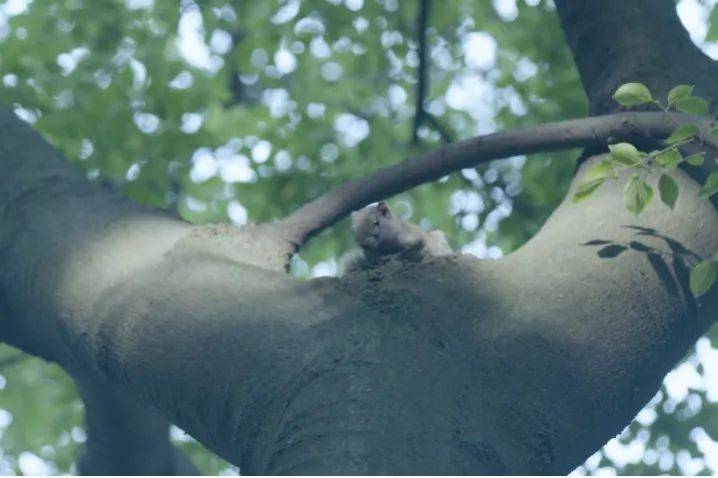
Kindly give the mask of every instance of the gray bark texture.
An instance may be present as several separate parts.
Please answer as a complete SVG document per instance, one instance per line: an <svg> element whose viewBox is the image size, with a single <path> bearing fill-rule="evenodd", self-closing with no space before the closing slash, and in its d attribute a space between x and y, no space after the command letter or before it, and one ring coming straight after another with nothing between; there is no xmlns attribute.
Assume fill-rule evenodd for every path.
<svg viewBox="0 0 718 478"><path fill-rule="evenodd" d="M321 225L332 224L339 214L325 203L313 213L302 212L278 223L235 229L225 226L195 227L130 203L91 185L33 130L5 110L0 110L0 166L9 173L0 177L0 339L63 366L76 380L87 407L88 445L80 469L86 473L191 473L195 470L167 443L167 423L172 421L247 474L562 474L570 471L625 426L656 391L664 376L715 319L718 303L716 290L696 302L686 288L689 267L718 249L718 215L712 204L697 198L699 184L681 169L672 173L682 192L673 211L654 201L638 218L622 205L621 182L608 182L592 198L577 205L565 200L528 244L501 260L480 260L457 254L420 263L395 263L343 277L299 281L282 271L288 256ZM636 76L653 88L654 70L595 75L586 63L614 42L613 36L584 33L623 20L619 11L642 3L649 13L631 20L631 27L651 36L653 17L663 22L660 44L684 35L670 1L555 1L593 106L603 104L601 94ZM713 73L708 59L681 52L672 65L687 61L682 82L701 84L704 97L718 98L705 76ZM569 198L591 164L602 159L600 155L586 160L577 172ZM627 69L645 60L639 57L603 68ZM442 156L412 160L419 170ZM343 209L358 200L337 196ZM424 180L447 173L436 167ZM664 138L671 128L647 135ZM561 147L560 137L542 147ZM606 6L597 16L595 4Z"/></svg>

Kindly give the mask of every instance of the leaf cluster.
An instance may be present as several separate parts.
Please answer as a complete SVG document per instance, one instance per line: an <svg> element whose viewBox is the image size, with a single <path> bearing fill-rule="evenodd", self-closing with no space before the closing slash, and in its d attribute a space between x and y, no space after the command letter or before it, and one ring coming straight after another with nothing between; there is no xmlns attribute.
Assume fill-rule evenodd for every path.
<svg viewBox="0 0 718 478"><path fill-rule="evenodd" d="M683 163L696 167L703 166L705 159L705 152L695 153L684 157L680 148L690 143L701 144L700 128L695 123L682 123L664 141L664 147L658 150L647 152L640 151L633 144L625 142L608 145L610 158L595 165L588 171L584 180L578 185L573 197L573 202L580 202L590 197L608 180L618 180L624 170L633 171L623 188L623 199L625 207L634 214L639 215L654 198L654 190L646 178L653 173L659 174L658 189L660 200L668 207L673 209L679 196L679 186L669 173ZM677 85L668 92L665 105L654 98L647 86L641 83L633 82L621 85L612 96L620 105L628 107L649 104L655 104L670 115L671 108L686 114L706 116L710 113L708 103L703 99L693 95L694 86L690 85ZM716 281L718 273L718 251L714 257L701 262L692 269L690 279L690 289L696 298L708 292ZM707 199L718 193L718 172L710 172L699 193L699 197ZM714 123L712 130L708 134L718 139L718 126Z"/></svg>

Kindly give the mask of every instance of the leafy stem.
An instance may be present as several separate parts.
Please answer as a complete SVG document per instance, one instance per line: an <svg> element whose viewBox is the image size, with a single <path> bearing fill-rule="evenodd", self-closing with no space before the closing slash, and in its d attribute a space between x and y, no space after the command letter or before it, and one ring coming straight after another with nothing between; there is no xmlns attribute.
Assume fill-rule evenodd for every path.
<svg viewBox="0 0 718 478"><path fill-rule="evenodd" d="M704 116L709 115L709 105L705 100L693 95L694 86L690 85L677 85L668 92L665 105L660 100L654 98L646 85L634 82L621 85L612 96L620 105L628 107L647 104L656 104L677 126L673 133L665 140L666 146L661 149L647 153L639 151L632 143L620 143L609 145L610 158L597 164L587 172L586 177L578 186L573 198L574 203L582 201L594 194L607 179L619 179L621 170L634 170L624 187L623 194L624 204L627 209L638 216L653 199L653 188L637 172L641 171L653 172L656 168L660 172L658 186L660 200L673 210L679 195L679 186L668 173L684 162L692 166L701 166L704 161L704 152L696 153L684 158L678 148L696 141L703 143L705 139L697 125L692 123L677 124L671 108L686 114ZM693 294L697 298L708 292L718 280L718 250L713 256L697 264L692 270L690 276L690 288ZM714 172L708 176L698 195L702 198L708 198L718 193L718 173ZM718 126L708 134L718 136Z"/></svg>

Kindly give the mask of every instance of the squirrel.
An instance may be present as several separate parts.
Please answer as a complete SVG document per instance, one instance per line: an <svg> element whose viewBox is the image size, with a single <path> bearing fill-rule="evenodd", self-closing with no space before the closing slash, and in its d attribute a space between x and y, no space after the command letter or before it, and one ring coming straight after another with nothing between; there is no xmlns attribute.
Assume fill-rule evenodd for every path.
<svg viewBox="0 0 718 478"><path fill-rule="evenodd" d="M367 269L378 265L393 257L410 262L420 262L427 257L447 255L453 252L444 233L439 230L425 231L419 226L394 215L384 201L351 214L352 226L352 233L360 249L349 253L340 260L339 268L341 273L361 269Z"/></svg>

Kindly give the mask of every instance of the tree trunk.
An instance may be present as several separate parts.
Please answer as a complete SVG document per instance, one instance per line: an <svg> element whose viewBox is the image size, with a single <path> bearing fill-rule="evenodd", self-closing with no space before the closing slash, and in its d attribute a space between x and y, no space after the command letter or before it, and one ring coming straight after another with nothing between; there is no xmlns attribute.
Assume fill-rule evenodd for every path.
<svg viewBox="0 0 718 478"><path fill-rule="evenodd" d="M662 378L713 321L718 305L716 291L696 302L687 289L687 272L701 258L718 250L718 215L711 205L697 198L698 184L681 170L672 173L682 192L673 211L654 201L638 218L621 204L621 182L607 184L586 202L561 204L539 233L518 251L500 260L479 260L458 254L418 264L390 263L384 267L343 277L298 281L277 269L296 244L283 226L262 225L238 230L221 226L194 227L134 205L90 185L31 129L5 110L0 112L0 165L8 173L0 178L0 339L58 363L82 383L90 431L84 471L116 470L117 453L124 456L122 472L189 472L166 444L166 422L146 406L151 406L247 474L558 474L567 473L622 429L655 392ZM609 15L632 2L600 2L606 13L597 16L592 1L556 2L595 112L604 109L605 97L625 77L599 69L606 79L591 84L590 53L582 52L583 30L607 28L600 22L639 22L648 33L665 12L638 18ZM147 464L145 448L132 447L132 431L155 445L157 463ZM658 91L671 85L637 70L636 77ZM578 170L569 198L590 165L601 158L591 158ZM608 34L590 48L600 56L611 38ZM146 416L129 427L116 417Z"/></svg>

